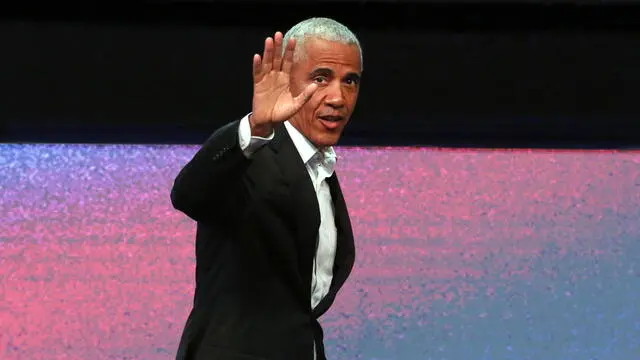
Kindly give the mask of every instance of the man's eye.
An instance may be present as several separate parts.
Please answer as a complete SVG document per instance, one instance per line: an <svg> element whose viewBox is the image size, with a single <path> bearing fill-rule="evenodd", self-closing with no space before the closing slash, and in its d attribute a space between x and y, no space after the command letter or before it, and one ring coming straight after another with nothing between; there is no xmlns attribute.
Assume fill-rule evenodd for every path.
<svg viewBox="0 0 640 360"><path fill-rule="evenodd" d="M320 83L325 82L326 80L326 78L324 77L316 77L314 80L315 82Z"/></svg>
<svg viewBox="0 0 640 360"><path fill-rule="evenodd" d="M347 79L346 82L348 85L356 85L358 84L358 80L356 79Z"/></svg>

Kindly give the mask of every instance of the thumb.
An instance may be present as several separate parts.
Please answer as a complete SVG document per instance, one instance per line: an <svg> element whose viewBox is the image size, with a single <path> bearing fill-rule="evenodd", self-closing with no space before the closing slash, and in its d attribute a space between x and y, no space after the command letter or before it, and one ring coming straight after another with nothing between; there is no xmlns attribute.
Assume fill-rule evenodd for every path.
<svg viewBox="0 0 640 360"><path fill-rule="evenodd" d="M316 83L312 83L306 87L300 94L293 99L294 105L297 109L301 108L311 97L315 92L317 90L318 86Z"/></svg>

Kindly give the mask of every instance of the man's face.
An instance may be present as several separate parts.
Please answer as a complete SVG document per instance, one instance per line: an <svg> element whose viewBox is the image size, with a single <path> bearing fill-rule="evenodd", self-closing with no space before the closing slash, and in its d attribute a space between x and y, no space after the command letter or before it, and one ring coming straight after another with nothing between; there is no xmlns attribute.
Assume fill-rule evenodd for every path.
<svg viewBox="0 0 640 360"><path fill-rule="evenodd" d="M360 53L358 47L316 38L308 38L304 44L305 48L305 53L301 60L295 62L292 66L290 82L292 95L297 96L301 91L314 81L318 86L316 92L302 108L290 121L306 138L319 148L335 145L339 139L345 126L348 122L354 109L358 97L361 73Z"/></svg>

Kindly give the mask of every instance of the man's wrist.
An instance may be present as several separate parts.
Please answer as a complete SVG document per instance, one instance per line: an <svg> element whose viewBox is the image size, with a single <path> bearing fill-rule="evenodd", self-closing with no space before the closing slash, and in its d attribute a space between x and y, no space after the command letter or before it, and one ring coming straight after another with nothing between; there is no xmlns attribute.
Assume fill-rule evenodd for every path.
<svg viewBox="0 0 640 360"><path fill-rule="evenodd" d="M251 136L254 136L266 138L270 136L271 135L273 131L273 127L270 123L268 124L255 125L253 121L253 115L251 114L248 119L250 127L251 132Z"/></svg>

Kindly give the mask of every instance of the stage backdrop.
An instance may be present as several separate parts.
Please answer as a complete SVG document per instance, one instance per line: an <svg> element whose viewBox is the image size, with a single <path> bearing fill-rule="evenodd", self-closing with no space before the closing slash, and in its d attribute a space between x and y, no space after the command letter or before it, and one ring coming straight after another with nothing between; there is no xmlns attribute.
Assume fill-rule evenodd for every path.
<svg viewBox="0 0 640 360"><path fill-rule="evenodd" d="M499 147L638 146L640 137L640 110L637 93L640 82L640 26L638 9L631 7L591 6L556 7L540 4L527 6L449 5L421 5L406 2L354 1L338 4L263 2L256 4L201 1L199 5L154 1L139 7L113 1L109 7L88 2L64 10L32 5L24 11L5 9L0 13L0 70L0 142L201 144L212 131L251 110L251 57L262 49L265 37L281 31L310 16L330 16L350 27L358 36L363 47L364 65L362 88L353 120L342 140L344 145L365 145Z"/></svg>
<svg viewBox="0 0 640 360"><path fill-rule="evenodd" d="M456 150L417 148L340 148L339 172L353 220L358 249L357 266L333 308L324 318L329 359L453 360L515 359L548 360L632 360L640 357L640 263L640 152ZM169 192L175 175L198 148L189 146L50 145L0 145L0 359L124 359L171 360L192 300L194 269L194 223L170 207Z"/></svg>

